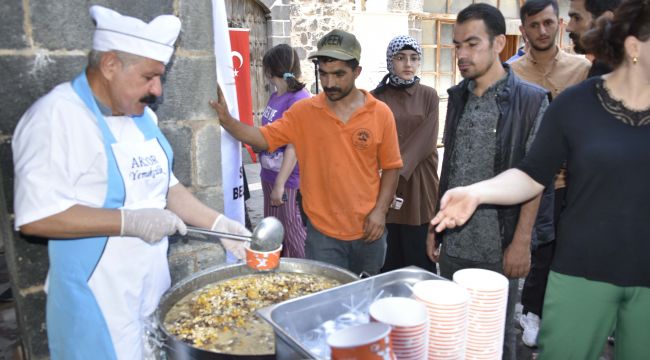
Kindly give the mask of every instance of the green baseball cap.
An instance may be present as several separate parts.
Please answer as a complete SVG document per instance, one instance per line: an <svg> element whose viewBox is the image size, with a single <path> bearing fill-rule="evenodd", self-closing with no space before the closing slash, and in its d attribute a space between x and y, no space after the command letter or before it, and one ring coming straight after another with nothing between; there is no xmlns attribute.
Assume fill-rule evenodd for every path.
<svg viewBox="0 0 650 360"><path fill-rule="evenodd" d="M344 61L355 59L360 62L361 48L360 44L354 35L339 29L335 29L328 33L319 40L317 46L317 51L309 56L309 60L318 57L328 57Z"/></svg>

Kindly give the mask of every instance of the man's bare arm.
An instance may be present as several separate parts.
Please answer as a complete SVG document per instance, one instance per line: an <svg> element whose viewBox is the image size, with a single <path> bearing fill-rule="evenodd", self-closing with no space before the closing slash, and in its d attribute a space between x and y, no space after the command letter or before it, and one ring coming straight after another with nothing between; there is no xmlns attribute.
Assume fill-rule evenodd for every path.
<svg viewBox="0 0 650 360"><path fill-rule="evenodd" d="M24 235L37 236L46 238L67 239L100 236L115 236L120 235L121 229L121 215L119 210L115 209L94 208L81 205L75 205L59 213L47 217L21 226L20 230Z"/></svg>
<svg viewBox="0 0 650 360"><path fill-rule="evenodd" d="M210 229L212 226L219 213L204 204L191 193L186 187L179 183L169 189L167 199L167 208L173 212L187 224L208 229Z"/></svg>
<svg viewBox="0 0 650 360"><path fill-rule="evenodd" d="M220 87L218 85L218 99L210 101L210 106L216 111L220 121L221 126L236 139L252 146L258 151L268 150L269 146L261 132L258 128L242 123L231 116L229 112L227 103Z"/></svg>

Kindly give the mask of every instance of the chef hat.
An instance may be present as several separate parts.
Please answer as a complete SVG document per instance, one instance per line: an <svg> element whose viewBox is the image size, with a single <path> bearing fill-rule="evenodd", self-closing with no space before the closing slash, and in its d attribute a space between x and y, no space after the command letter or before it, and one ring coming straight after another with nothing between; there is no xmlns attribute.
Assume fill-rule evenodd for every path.
<svg viewBox="0 0 650 360"><path fill-rule="evenodd" d="M162 15L155 18L150 23L146 23L136 18L122 15L115 11L95 4L90 9L90 15L95 21L97 26L93 38L93 49L100 51L117 50L157 60L167 64L174 52L174 43L179 35L181 24L179 19L172 15Z"/></svg>

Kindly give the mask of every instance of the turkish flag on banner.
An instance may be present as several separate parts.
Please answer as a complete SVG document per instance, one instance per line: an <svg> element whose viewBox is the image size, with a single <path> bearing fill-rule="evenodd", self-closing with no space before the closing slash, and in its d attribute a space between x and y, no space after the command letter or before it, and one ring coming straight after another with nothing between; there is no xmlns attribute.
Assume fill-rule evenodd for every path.
<svg viewBox="0 0 650 360"><path fill-rule="evenodd" d="M251 89L250 58L249 37L250 29L229 28L229 34L233 60L233 67L240 121L253 126L252 94ZM256 155L250 146L246 144L245 145L254 163L256 160Z"/></svg>

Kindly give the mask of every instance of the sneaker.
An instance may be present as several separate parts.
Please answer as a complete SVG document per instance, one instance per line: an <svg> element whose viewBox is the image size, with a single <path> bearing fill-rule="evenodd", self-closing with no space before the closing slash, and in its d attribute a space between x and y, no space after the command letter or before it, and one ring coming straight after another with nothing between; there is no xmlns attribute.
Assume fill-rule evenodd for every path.
<svg viewBox="0 0 650 360"><path fill-rule="evenodd" d="M531 347L537 347L537 338L539 330L540 319L539 316L531 312L526 313L528 314L520 316L520 324L523 330L522 341L526 346Z"/></svg>

